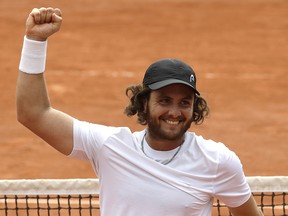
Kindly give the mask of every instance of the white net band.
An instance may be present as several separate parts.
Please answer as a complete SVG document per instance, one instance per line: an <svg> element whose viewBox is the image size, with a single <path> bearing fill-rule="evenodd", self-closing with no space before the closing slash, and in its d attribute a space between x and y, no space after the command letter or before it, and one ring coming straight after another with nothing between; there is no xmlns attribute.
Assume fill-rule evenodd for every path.
<svg viewBox="0 0 288 216"><path fill-rule="evenodd" d="M99 194L99 179L42 179L28 180L0 180L0 195L25 195L62 194ZM288 176L254 176L252 177L247 177L248 184L250 185L252 192L288 192Z"/></svg>
<svg viewBox="0 0 288 216"><path fill-rule="evenodd" d="M99 179L41 179L29 180L25 179L23 180L0 180L0 195L44 195L48 194L52 195L59 194L99 194Z"/></svg>
<svg viewBox="0 0 288 216"><path fill-rule="evenodd" d="M247 177L247 180L249 184L252 191L253 192L288 192L288 176L255 176L251 177Z"/></svg>

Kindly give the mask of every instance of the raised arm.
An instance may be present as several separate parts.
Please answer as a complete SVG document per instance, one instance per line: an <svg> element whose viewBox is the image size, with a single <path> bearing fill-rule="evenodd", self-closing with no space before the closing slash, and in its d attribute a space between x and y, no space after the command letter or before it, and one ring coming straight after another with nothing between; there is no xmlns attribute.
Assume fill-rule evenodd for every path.
<svg viewBox="0 0 288 216"><path fill-rule="evenodd" d="M62 21L61 12L59 9L47 8L36 9L35 7L29 15L26 22L26 32L19 69L19 73L17 83L17 94L16 98L17 106L17 120L53 147L65 155L71 153L73 146L73 118L66 114L52 108L50 104L49 98L46 87L44 75L46 55L46 47L48 37L60 30Z"/></svg>

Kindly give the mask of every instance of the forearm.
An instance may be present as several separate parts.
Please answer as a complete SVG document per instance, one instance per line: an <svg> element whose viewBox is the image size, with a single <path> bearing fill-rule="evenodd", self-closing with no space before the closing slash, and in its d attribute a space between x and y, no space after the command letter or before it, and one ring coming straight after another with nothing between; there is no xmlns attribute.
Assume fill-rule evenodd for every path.
<svg viewBox="0 0 288 216"><path fill-rule="evenodd" d="M17 117L18 121L25 125L26 127L31 128L31 125L35 125L36 121L41 119L41 115L50 108L50 104L43 73L39 74L28 74L20 71L18 76L16 94L17 113Z"/></svg>

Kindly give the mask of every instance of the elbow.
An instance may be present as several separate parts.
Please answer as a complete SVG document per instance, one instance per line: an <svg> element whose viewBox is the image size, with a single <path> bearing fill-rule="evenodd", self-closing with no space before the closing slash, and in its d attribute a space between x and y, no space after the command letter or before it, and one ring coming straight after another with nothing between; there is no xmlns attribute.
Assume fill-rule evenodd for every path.
<svg viewBox="0 0 288 216"><path fill-rule="evenodd" d="M17 104L17 111L16 113L17 121L26 127L30 128L33 124L37 124L37 123L41 118L41 114L45 113L44 112L44 110L38 110L40 109L30 107L30 108L26 106L26 109L25 106L18 106Z"/></svg>
<svg viewBox="0 0 288 216"><path fill-rule="evenodd" d="M20 100L17 96L16 105L16 115L17 121L23 125L26 125L30 120L31 122L31 118L33 118L33 109L31 105L26 102L24 101L26 100Z"/></svg>
<svg viewBox="0 0 288 216"><path fill-rule="evenodd" d="M28 122L31 122L33 118L32 115L27 112L26 112L21 109L20 110L17 106L17 114L16 112L17 121L23 125L26 126L30 123Z"/></svg>
<svg viewBox="0 0 288 216"><path fill-rule="evenodd" d="M20 103L17 103L16 110L16 117L18 122L22 124L25 122L25 113L22 108L23 107L18 104Z"/></svg>
<svg viewBox="0 0 288 216"><path fill-rule="evenodd" d="M22 115L24 114L17 111L17 121L22 124L25 125L25 121L26 123L27 121L25 117L25 115Z"/></svg>

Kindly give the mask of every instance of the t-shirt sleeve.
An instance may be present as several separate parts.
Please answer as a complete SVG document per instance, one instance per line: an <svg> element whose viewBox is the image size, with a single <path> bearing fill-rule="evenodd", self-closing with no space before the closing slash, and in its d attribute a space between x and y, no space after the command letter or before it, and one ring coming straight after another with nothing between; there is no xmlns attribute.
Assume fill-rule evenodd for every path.
<svg viewBox="0 0 288 216"><path fill-rule="evenodd" d="M67 155L70 157L87 160L95 160L95 156L97 158L98 153L99 153L102 146L105 141L116 129L117 128L96 124L94 124L74 119L73 124L73 149L70 155Z"/></svg>
<svg viewBox="0 0 288 216"><path fill-rule="evenodd" d="M219 165L214 187L215 197L223 202L229 207L238 207L245 203L249 199L251 195L251 191L243 171L241 161L235 153L231 151L227 148L224 145L219 157Z"/></svg>

